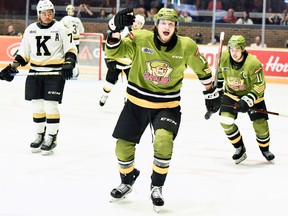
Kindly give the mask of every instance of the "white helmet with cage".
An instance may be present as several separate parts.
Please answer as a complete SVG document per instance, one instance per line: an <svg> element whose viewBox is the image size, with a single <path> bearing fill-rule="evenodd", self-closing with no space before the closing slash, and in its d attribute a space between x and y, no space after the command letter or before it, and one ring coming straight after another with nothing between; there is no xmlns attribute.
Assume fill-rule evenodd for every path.
<svg viewBox="0 0 288 216"><path fill-rule="evenodd" d="M48 10L52 10L55 15L55 10L54 6L50 0L40 0L37 5L36 10L37 8L37 12L38 18L39 16L41 12L41 11Z"/></svg>
<svg viewBox="0 0 288 216"><path fill-rule="evenodd" d="M66 9L67 15L72 16L74 16L75 10L74 6L70 4L66 6Z"/></svg>

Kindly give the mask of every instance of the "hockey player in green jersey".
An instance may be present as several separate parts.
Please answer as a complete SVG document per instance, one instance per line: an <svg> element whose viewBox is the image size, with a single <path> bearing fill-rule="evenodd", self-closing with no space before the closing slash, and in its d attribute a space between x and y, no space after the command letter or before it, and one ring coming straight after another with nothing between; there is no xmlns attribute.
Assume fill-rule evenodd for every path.
<svg viewBox="0 0 288 216"><path fill-rule="evenodd" d="M133 11L128 9L118 12L109 22L109 28L113 33L107 37L105 51L108 58L121 58L126 56L132 59L132 64L128 78L127 92L127 101L120 115L113 133L113 137L117 139L115 152L118 160L121 183L118 187L113 189L110 194L113 198L120 199L132 191L132 186L140 172L135 167L135 155L136 145L139 141L147 126L151 125L154 135L153 143L154 151L153 165L151 179L151 199L154 207L164 206L164 201L162 191L169 168L173 150L173 142L177 135L181 120L180 93L185 70L188 66L194 70L203 86L207 109L214 112L218 111L220 103L219 95L217 89L212 87L212 79L211 70L206 59L200 53L197 44L190 38L177 35L178 23L178 16L174 9L161 8L156 16L154 31L150 31L143 29L130 32L129 37L121 38L118 32L126 26L132 25L135 16L129 14Z"/></svg>
<svg viewBox="0 0 288 216"><path fill-rule="evenodd" d="M220 122L228 139L236 150L235 154L232 157L237 165L247 158L246 151L244 144L243 139L238 127L235 122L239 112L245 113L247 112L253 125L256 136L256 140L262 153L266 160L271 161L276 157L269 151L270 140L270 136L268 122L268 115L266 114L250 111L254 108L266 110L264 95L265 88L266 86L264 74L260 61L253 55L248 53L245 49L246 45L245 38L240 35L233 35L228 42L228 49L222 52L222 55L220 63L218 79L218 87L222 87L224 82L225 83L223 96L219 113L220 117Z"/></svg>
<svg viewBox="0 0 288 216"><path fill-rule="evenodd" d="M25 99L32 102L33 122L35 126L35 132L36 138L30 145L32 153L36 153L40 152L44 155L48 155L52 153L57 144L57 137L60 120L60 115L58 107L62 100L65 84L65 80L72 78L72 73L76 60L77 49L72 39L72 32L60 22L54 20L55 14L55 8L51 1L47 0L40 0L37 5L37 9L38 21L31 24L26 28L22 38L19 50L12 63L3 69L0 73L0 79L8 81L12 81L19 66L24 66L30 63L29 75L27 76L25 86Z"/></svg>

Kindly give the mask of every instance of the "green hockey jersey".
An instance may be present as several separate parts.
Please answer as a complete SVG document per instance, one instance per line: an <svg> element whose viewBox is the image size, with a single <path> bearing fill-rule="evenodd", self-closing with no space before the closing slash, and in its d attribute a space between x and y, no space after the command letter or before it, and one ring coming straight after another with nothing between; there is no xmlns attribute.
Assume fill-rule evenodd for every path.
<svg viewBox="0 0 288 216"><path fill-rule="evenodd" d="M136 30L129 33L129 37L127 37L115 44L111 44L107 43L105 49L106 56L109 58L118 58L127 57L132 60L132 66L129 73L127 89L127 98L133 103L142 107L159 109L164 108L172 108L178 106L180 103L180 90L182 86L182 82L184 77L184 71L189 67L194 71L203 85L211 83L212 77L211 70L206 59L200 53L197 45L191 38L180 36L175 36L175 42L168 46L159 43L157 37L154 32L142 29L144 30Z"/></svg>
<svg viewBox="0 0 288 216"><path fill-rule="evenodd" d="M226 92L239 97L239 98L250 93L256 96L256 100L263 98L266 85L264 74L261 62L253 55L248 53L248 54L242 66L238 68L232 65L230 61L230 55L228 49L222 52L219 70L218 80L224 80L225 86L225 90Z"/></svg>

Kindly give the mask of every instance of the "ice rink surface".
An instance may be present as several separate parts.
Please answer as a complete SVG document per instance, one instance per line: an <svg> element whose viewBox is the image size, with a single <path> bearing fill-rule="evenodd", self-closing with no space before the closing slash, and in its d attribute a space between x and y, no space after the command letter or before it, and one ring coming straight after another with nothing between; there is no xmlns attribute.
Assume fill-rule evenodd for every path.
<svg viewBox="0 0 288 216"><path fill-rule="evenodd" d="M151 170L153 158L152 139L150 128L145 131L136 153L136 167L142 172L134 185L134 190L127 199L117 203L110 204L110 191L120 183L116 158L114 152L115 140L111 135L123 104L125 82L119 81L111 93L105 106L100 108L99 103L103 81L81 78L67 81L63 102L60 106L61 122L58 137L58 145L53 155L47 156L31 153L29 146L34 137L30 102L24 101L24 91L25 77L18 76L10 83L2 81L0 87L1 150L0 155L0 216L147 216L157 214L153 211L149 191ZM166 183L163 189L165 204L159 215L176 216L232 216L254 215L269 216L273 215L284 216L288 214L287 202L288 198L288 144L287 140L288 128L288 118L270 115L271 150L276 156L274 164L267 162L261 154L256 142L252 126L246 114L241 114L237 121L245 142L248 158L239 165L235 165L232 156L234 149L228 141L215 115L208 121L204 119L205 109L202 92L203 88L199 81L191 79L184 80L182 91L182 121L179 133L174 146L174 153ZM267 83L266 98L268 110L288 115L288 85Z"/></svg>

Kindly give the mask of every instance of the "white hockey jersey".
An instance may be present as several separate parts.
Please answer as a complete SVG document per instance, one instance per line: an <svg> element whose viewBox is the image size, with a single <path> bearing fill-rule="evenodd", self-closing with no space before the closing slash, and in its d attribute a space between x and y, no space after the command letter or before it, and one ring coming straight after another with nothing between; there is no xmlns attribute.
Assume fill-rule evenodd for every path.
<svg viewBox="0 0 288 216"><path fill-rule="evenodd" d="M57 21L53 21L53 23L47 27L41 25L37 22L31 24L25 29L17 55L20 55L27 63L30 62L30 70L38 72L56 71L60 71L63 63L65 59L65 55L67 52L71 52L77 55L77 49L75 44L73 41L73 36L69 29L64 26L63 23Z"/></svg>
<svg viewBox="0 0 288 216"><path fill-rule="evenodd" d="M68 15L64 17L59 21L63 22L66 27L70 29L70 30L73 34L73 38L76 45L79 45L80 41L80 35L82 32L83 34L85 30L83 25L81 21L78 17L73 17Z"/></svg>

